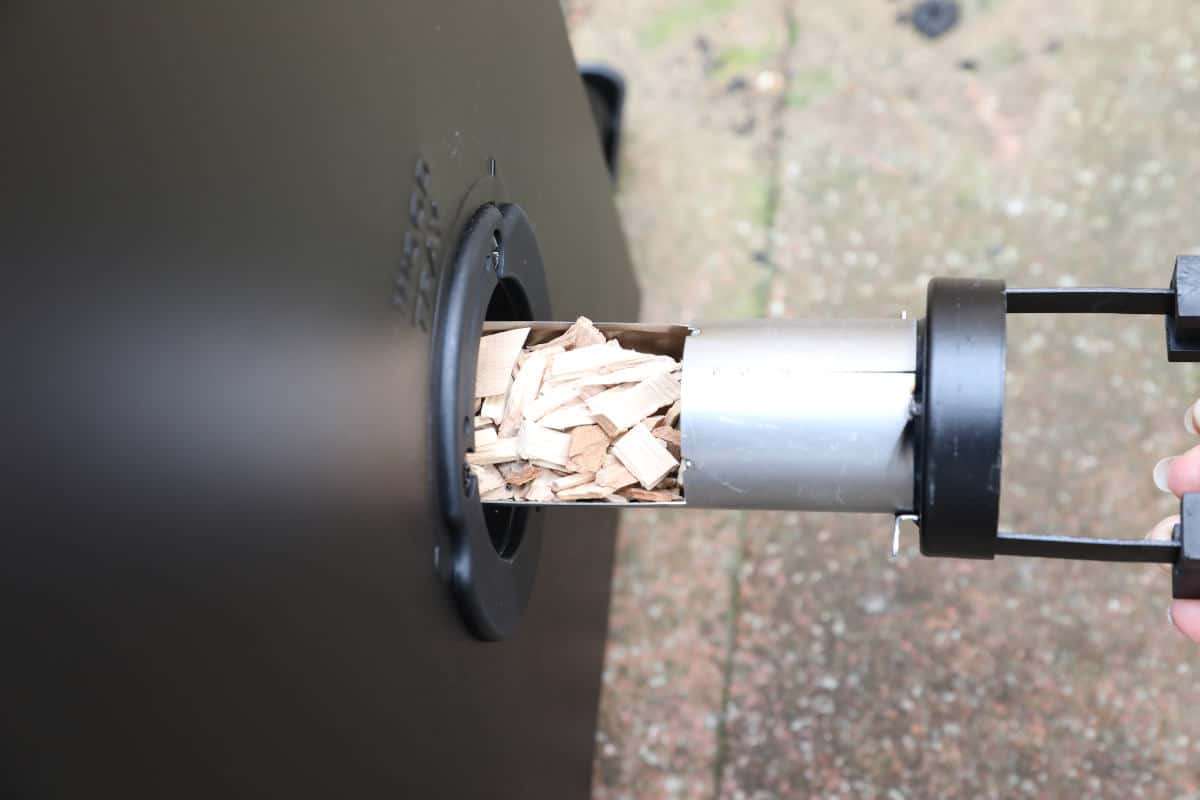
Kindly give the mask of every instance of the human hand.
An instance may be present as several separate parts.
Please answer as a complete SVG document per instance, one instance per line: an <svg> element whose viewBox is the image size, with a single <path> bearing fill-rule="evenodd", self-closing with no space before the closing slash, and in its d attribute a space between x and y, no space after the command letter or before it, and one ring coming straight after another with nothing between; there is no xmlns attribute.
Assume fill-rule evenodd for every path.
<svg viewBox="0 0 1200 800"><path fill-rule="evenodd" d="M1200 491L1200 444L1180 456L1163 459L1156 464L1153 473L1154 481L1160 490L1179 497L1186 492ZM1200 642L1200 600L1184 600L1174 599L1168 607L1168 616L1182 634L1193 641ZM1162 520L1151 529L1146 538L1164 540L1171 540L1173 528L1179 521L1179 515L1172 515ZM1197 417L1200 412L1200 400L1189 408L1185 416L1185 426L1191 433L1200 435L1200 421Z"/></svg>

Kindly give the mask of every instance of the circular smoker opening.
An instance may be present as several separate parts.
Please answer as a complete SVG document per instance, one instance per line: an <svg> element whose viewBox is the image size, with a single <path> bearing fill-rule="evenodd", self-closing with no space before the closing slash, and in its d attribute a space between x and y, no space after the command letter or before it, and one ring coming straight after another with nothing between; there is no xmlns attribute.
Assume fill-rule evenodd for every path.
<svg viewBox="0 0 1200 800"><path fill-rule="evenodd" d="M521 543L529 512L528 508L514 507L492 503L483 503L484 515L490 539L497 553L501 558L510 559L516 554ZM510 278L499 280L489 300L485 317L486 321L524 321L532 319L532 312L529 301L519 282ZM493 237L495 258L502 258L502 247L498 238Z"/></svg>

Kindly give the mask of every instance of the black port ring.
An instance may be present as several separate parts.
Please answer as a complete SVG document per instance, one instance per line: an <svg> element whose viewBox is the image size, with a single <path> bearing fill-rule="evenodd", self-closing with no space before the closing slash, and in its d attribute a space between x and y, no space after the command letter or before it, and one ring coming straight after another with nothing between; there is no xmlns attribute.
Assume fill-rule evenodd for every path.
<svg viewBox="0 0 1200 800"><path fill-rule="evenodd" d="M531 596L540 550L540 516L521 509L481 503L475 478L466 467L465 454L473 445L474 387L479 338L485 319L545 320L551 317L544 267L534 231L524 212L514 204L484 204L465 226L456 253L443 280L434 319L431 360L432 374L431 431L433 476L437 500L450 544L450 579L455 600L470 630L483 640L503 640L514 633Z"/></svg>

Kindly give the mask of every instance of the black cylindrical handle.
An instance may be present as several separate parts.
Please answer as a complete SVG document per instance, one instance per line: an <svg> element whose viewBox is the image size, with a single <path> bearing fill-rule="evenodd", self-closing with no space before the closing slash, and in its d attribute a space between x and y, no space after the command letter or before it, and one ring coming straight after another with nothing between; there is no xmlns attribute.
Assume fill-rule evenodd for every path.
<svg viewBox="0 0 1200 800"><path fill-rule="evenodd" d="M935 278L928 284L926 317L922 325L924 359L919 374L921 405L917 482L920 505L920 545L923 555L992 558L995 554L1001 480L1001 442L1005 380L1006 313L1004 281L994 280Z"/></svg>

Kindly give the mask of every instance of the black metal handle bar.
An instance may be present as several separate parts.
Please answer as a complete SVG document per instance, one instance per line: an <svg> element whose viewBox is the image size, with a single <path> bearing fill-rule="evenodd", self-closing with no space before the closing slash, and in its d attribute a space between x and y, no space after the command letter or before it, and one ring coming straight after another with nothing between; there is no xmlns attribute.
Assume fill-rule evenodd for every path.
<svg viewBox="0 0 1200 800"><path fill-rule="evenodd" d="M1007 313L1012 314L1041 313L1080 314L1167 315L1173 314L1176 297L1175 289L1123 288L1026 288L1022 289L1006 289Z"/></svg>
<svg viewBox="0 0 1200 800"><path fill-rule="evenodd" d="M1045 288L1005 289L1006 313L1161 315L1165 318L1168 361L1200 361L1200 256L1179 256L1169 289L1134 288ZM1115 562L1174 563L1173 593L1175 597L1200 598L1200 493L1187 493L1181 499L1181 524L1175 525L1172 541L1131 540L1038 535L997 531L992 547L995 555L1025 556Z"/></svg>

